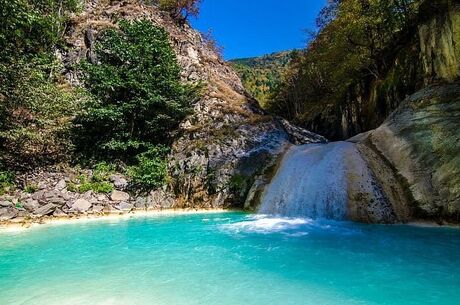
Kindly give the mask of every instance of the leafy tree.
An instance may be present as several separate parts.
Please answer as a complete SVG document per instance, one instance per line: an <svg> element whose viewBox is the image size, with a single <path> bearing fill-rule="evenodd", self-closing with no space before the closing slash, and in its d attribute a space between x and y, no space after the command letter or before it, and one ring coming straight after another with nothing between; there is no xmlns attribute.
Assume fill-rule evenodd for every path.
<svg viewBox="0 0 460 305"><path fill-rule="evenodd" d="M352 87L364 79L381 80L392 61L392 55L397 46L405 41L407 34L414 30L413 26L418 17L418 10L422 0L330 0L328 6L322 10L317 19L318 32L314 34L313 39L299 57L292 61L281 79L275 87L267 103L269 110L284 116L301 124L306 113L320 112L325 108L340 104L344 100Z"/></svg>
<svg viewBox="0 0 460 305"><path fill-rule="evenodd" d="M163 10L169 12L172 18L181 22L185 22L189 16L197 17L199 13L199 5L201 0L158 0L159 7Z"/></svg>
<svg viewBox="0 0 460 305"><path fill-rule="evenodd" d="M62 68L54 56L54 51L57 46L61 45L67 17L79 8L79 0L0 0L0 146L0 158L7 167L24 167L38 162L57 161L68 155L71 146L67 136L70 125L70 112L75 110L82 97L79 92L65 85L61 73Z"/></svg>
<svg viewBox="0 0 460 305"><path fill-rule="evenodd" d="M79 137L77 140L78 148L88 156L102 159L109 158L130 161L138 154L144 152L158 144L167 144L170 138L170 132L174 130L189 111L191 104L197 96L198 89L196 85L182 84L180 77L180 70L166 31L145 20L131 22L121 21L118 29L106 29L96 43L97 64L84 63L82 67L85 77L85 86L95 98L88 106L85 112L78 116L75 121Z"/></svg>

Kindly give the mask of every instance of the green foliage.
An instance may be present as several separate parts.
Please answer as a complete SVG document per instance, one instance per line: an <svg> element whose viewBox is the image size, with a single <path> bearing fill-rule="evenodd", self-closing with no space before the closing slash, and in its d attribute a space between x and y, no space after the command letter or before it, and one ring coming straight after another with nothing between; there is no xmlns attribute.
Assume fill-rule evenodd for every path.
<svg viewBox="0 0 460 305"><path fill-rule="evenodd" d="M0 62L11 62L14 58L33 56L40 53L45 52L51 47L61 42L64 33L66 18L69 13L77 10L80 5L80 1L76 0L0 0L0 32Z"/></svg>
<svg viewBox="0 0 460 305"><path fill-rule="evenodd" d="M158 188L164 185L167 181L167 162L166 157L168 149L164 147L159 146L150 149L149 151L138 156L138 165L132 166L128 169L128 174L131 178L133 184L139 187L146 189L153 189Z"/></svg>
<svg viewBox="0 0 460 305"><path fill-rule="evenodd" d="M313 34L313 39L304 52L293 58L281 80L275 87L274 91L267 104L268 109L298 123L302 123L303 118L307 112L318 112L318 107L328 107L332 105L338 105L344 100L352 87L364 79L381 80L394 60L393 52L397 47L406 42L407 34L413 32L418 16L421 0L334 0L322 11L317 21L319 32Z"/></svg>
<svg viewBox="0 0 460 305"><path fill-rule="evenodd" d="M69 183L67 187L69 191L84 193L88 191L92 191L96 193L104 193L106 194L111 192L115 189L112 184L109 180L111 175L115 173L117 167L113 164L102 162L95 165L90 175L86 174L82 174L78 176L78 181Z"/></svg>
<svg viewBox="0 0 460 305"><path fill-rule="evenodd" d="M202 0L158 0L158 4L160 9L169 13L173 19L181 22L185 22L189 16L197 17L199 13L199 5Z"/></svg>
<svg viewBox="0 0 460 305"><path fill-rule="evenodd" d="M146 20L132 22L121 21L118 29L109 29L104 31L96 43L96 48L99 64L83 63L82 68L85 74L86 88L96 97L88 106L85 112L74 121L79 128L78 148L90 157L102 159L107 158L130 160L136 155L145 151L153 145L167 143L169 139L169 133L174 130L189 111L191 102L197 97L198 86L183 84L180 78L180 70L174 53L169 43L167 32Z"/></svg>
<svg viewBox="0 0 460 305"><path fill-rule="evenodd" d="M6 192L14 188L15 186L15 175L13 172L7 171L0 171L0 195L2 195Z"/></svg>
<svg viewBox="0 0 460 305"><path fill-rule="evenodd" d="M270 94L279 79L286 69L291 58L295 51L290 52L283 52L267 55L260 57L239 59L231 60L230 62L238 73L242 80L243 84L248 92L258 100L264 108Z"/></svg>
<svg viewBox="0 0 460 305"><path fill-rule="evenodd" d="M86 95L80 90L70 87L63 82L59 73L61 65L52 55L42 55L26 60L20 60L8 66L0 65L0 93L5 98L0 107L0 116L2 124L0 126L0 147L4 152L1 157L8 164L18 164L18 166L25 166L31 164L67 160L72 150L72 145L69 134L72 126L72 117L75 113L87 99Z"/></svg>
<svg viewBox="0 0 460 305"><path fill-rule="evenodd" d="M70 126L70 116L82 101L82 95L76 90L66 86L61 74L62 66L52 53L56 46L62 43L67 16L78 8L80 2L76 0L0 0L0 49L0 144L1 158L8 166L17 167L24 167L28 165L49 160L58 161L69 154L70 143L66 135Z"/></svg>

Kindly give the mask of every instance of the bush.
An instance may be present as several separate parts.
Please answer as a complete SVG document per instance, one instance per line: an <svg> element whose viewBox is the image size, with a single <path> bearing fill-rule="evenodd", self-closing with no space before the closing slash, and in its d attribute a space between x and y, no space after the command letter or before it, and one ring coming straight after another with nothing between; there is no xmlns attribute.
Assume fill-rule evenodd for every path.
<svg viewBox="0 0 460 305"><path fill-rule="evenodd" d="M62 67L52 55L41 55L28 60L20 60L13 64L5 66L0 64L0 93L5 97L0 107L0 116L2 123L0 127L0 147L4 152L1 157L9 167L24 167L28 165L38 165L35 163L44 163L68 160L73 148L70 135L73 115L87 100L87 96L81 91L66 85L55 71L59 71Z"/></svg>
<svg viewBox="0 0 460 305"><path fill-rule="evenodd" d="M106 194L111 192L115 189L110 181L109 182L111 174L115 173L116 167L114 164L110 164L105 162L97 163L93 168L91 175L86 174L82 174L78 177L78 181L70 182L67 187L69 191L84 193L88 191L92 191L95 193L102 193Z"/></svg>
<svg viewBox="0 0 460 305"><path fill-rule="evenodd" d="M99 64L84 63L82 67L85 77L86 88L94 95L95 100L89 104L85 112L75 120L78 136L77 142L79 150L85 153L86 157L104 160L108 158L132 161L137 154L144 152L153 145L164 144L169 141L169 133L176 128L181 121L189 112L191 103L197 98L198 87L181 83L179 66L165 31L146 20L132 22L121 21L118 29L107 29L101 35L95 46Z"/></svg>
<svg viewBox="0 0 460 305"><path fill-rule="evenodd" d="M81 104L80 93L66 85L61 74L62 66L52 53L56 46L62 45L67 16L79 8L80 0L0 0L0 142L1 158L8 167L22 167L44 161L55 161L69 155L70 144L68 133L70 125L70 118L77 106Z"/></svg>
<svg viewBox="0 0 460 305"><path fill-rule="evenodd" d="M15 187L15 176L13 172L7 171L0 171L0 195L2 195L10 190Z"/></svg>
<svg viewBox="0 0 460 305"><path fill-rule="evenodd" d="M166 184L167 180L167 162L166 157L168 150L164 147L157 147L149 149L149 151L138 156L138 165L132 166L128 169L128 174L131 178L133 184L138 187L145 189L155 189L160 187Z"/></svg>

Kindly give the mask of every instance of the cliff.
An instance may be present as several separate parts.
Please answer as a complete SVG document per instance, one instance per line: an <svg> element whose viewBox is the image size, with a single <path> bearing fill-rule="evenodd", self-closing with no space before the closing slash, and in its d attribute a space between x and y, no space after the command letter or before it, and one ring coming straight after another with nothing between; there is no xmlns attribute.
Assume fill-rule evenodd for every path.
<svg viewBox="0 0 460 305"><path fill-rule="evenodd" d="M382 56L380 70L385 72L376 79L374 75L370 75L349 87L347 94L340 103L327 103L313 107L303 115L302 126L319 133L330 139L345 139L355 135L378 127L399 105L408 96L430 84L444 82L449 83L458 79L460 75L460 6L452 1L425 1L420 10L419 16L412 26L389 46Z"/></svg>
<svg viewBox="0 0 460 305"><path fill-rule="evenodd" d="M184 82L202 83L205 88L201 97L193 106L193 111L181 124L173 136L172 150L168 158L169 185L146 195L133 192L126 194L127 181L122 175L114 173L108 181L115 189L111 194L98 194L92 191L80 192L74 189L74 181L83 176L91 176L95 172L55 167L40 169L20 175L17 179L21 185L32 184L34 189L17 189L12 193L0 196L0 221L5 220L23 221L29 219L38 219L49 216L60 217L83 214L123 213L136 209L186 208L251 208L251 201L245 202L250 189L254 195L266 182L276 162L288 145L326 141L323 137L291 125L285 120L268 115L259 106L258 102L247 94L237 74L218 54L212 44L187 24L178 24L167 14L150 5L145 5L138 1L94 1L87 1L82 12L72 17L66 32L66 48L56 50L56 56L65 64L63 74L70 85L78 86L82 85L80 71L74 67L83 59L96 61L94 45L102 29L117 27L117 22L122 19L132 20L145 19L166 30L182 70L181 76Z"/></svg>
<svg viewBox="0 0 460 305"><path fill-rule="evenodd" d="M365 134L360 135L352 139L360 144L361 151L371 166L374 172L385 189L387 195L394 206L399 207L399 211L411 211L410 218L419 218L458 222L460 218L460 179L460 164L458 154L460 150L460 132L458 128L458 123L460 119L460 84L455 84L430 86L407 98L387 120L378 128ZM404 218L404 214L399 217Z"/></svg>

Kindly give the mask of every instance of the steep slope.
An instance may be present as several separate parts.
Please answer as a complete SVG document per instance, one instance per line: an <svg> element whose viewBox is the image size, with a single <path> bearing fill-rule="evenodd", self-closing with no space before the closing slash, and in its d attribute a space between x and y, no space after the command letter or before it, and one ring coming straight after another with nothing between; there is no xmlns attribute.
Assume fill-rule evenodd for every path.
<svg viewBox="0 0 460 305"><path fill-rule="evenodd" d="M247 193L259 176L263 177L274 164L286 145L292 142L299 143L322 142L324 138L309 132L291 126L285 121L274 118L268 115L259 107L258 103L247 94L238 76L231 67L216 54L211 45L206 43L199 33L186 24L180 26L154 7L140 4L136 1L127 1L104 4L104 1L92 1L87 6L84 12L73 19L73 28L68 40L72 51L64 55L69 68L83 56L92 56L92 42L102 28L114 26L119 18L132 19L146 18L167 30L183 71L183 80L204 82L207 88L202 98L194 105L193 114L183 122L177 134L169 160L170 182L168 187L151 195L159 205L170 207L214 207L243 206ZM71 82L78 82L78 77L70 70L67 76Z"/></svg>
<svg viewBox="0 0 460 305"><path fill-rule="evenodd" d="M278 52L258 57L235 59L229 61L240 76L244 86L249 93L253 96L264 106L268 99L271 90L282 75L295 51L287 51L283 52Z"/></svg>

